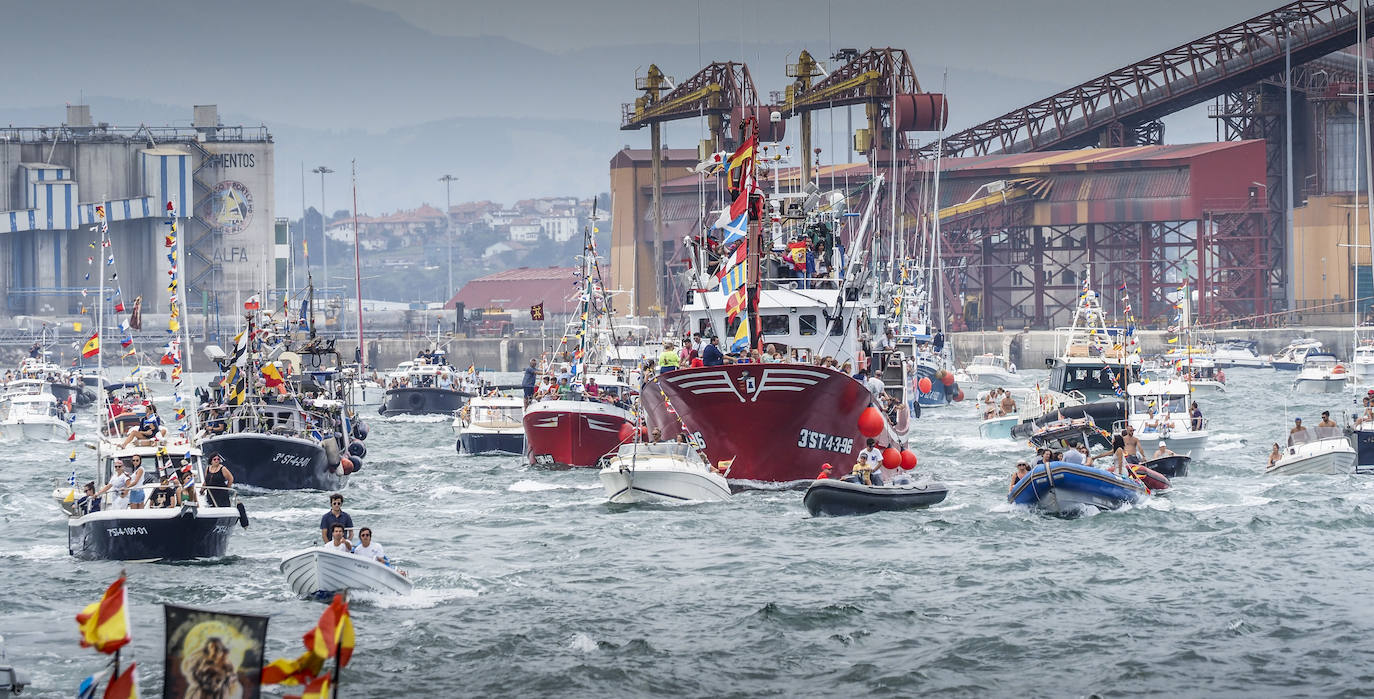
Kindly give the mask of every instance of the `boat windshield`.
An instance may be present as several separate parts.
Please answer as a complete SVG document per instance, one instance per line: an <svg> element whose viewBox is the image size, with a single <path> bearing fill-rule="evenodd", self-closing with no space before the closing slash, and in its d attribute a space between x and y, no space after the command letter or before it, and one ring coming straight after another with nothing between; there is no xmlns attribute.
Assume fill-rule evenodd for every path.
<svg viewBox="0 0 1374 699"><path fill-rule="evenodd" d="M693 453L692 447L689 443L673 442L661 442L657 443L638 443L621 445L618 449L618 455L623 456L646 455L656 455L671 456L689 459Z"/></svg>
<svg viewBox="0 0 1374 699"><path fill-rule="evenodd" d="M1297 445L1329 439L1345 439L1342 429L1338 427L1309 427L1289 435L1289 445Z"/></svg>
<svg viewBox="0 0 1374 699"><path fill-rule="evenodd" d="M990 356L978 356L973 359L973 364L983 366L1002 367L1005 363L1000 357Z"/></svg>

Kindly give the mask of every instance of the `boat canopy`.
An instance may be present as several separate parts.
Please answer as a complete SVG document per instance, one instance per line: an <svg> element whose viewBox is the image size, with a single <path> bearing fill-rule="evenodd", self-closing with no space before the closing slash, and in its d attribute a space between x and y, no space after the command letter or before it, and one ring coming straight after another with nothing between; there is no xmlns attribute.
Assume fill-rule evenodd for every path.
<svg viewBox="0 0 1374 699"><path fill-rule="evenodd" d="M1346 439L1343 430L1338 427L1326 427L1316 426L1306 428L1290 434L1288 442L1290 446L1331 439Z"/></svg>

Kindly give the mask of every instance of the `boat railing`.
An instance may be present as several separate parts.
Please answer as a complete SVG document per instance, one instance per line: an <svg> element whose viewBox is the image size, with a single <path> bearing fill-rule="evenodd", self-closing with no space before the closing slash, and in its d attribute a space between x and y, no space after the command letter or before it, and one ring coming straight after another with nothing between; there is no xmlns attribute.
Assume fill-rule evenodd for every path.
<svg viewBox="0 0 1374 699"><path fill-rule="evenodd" d="M617 455L626 457L639 455L654 456L671 456L691 460L695 452L693 447L690 443L676 442L638 442L629 444L624 444L618 447Z"/></svg>

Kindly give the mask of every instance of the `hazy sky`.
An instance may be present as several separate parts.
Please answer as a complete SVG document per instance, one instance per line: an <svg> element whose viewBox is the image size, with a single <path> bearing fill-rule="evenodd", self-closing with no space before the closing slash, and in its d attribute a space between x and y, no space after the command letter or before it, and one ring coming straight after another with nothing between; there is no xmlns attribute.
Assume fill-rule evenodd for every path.
<svg viewBox="0 0 1374 699"><path fill-rule="evenodd" d="M506 202L527 196L595 194L608 188L608 161L621 146L647 147L647 131L620 132L621 104L635 99L634 78L652 63L681 80L712 60L745 60L764 98L789 82L783 67L804 47L822 59L836 49L891 46L907 49L925 90L939 91L946 68L952 129L963 128L1272 8L1272 3L1253 0L1029 0L975 3L889 0L345 0L237 0L230 6L176 0L0 0L0 11L13 20L5 49L14 59L0 108L0 124L45 125L61 121L63 103L89 102L95 119L119 125L188 124L193 104L218 104L225 124L267 125L276 139L278 213L295 216L301 207L300 165L325 164L341 172L358 159L361 207L370 213L441 201L440 174L459 176L453 199L489 198ZM1170 143L1213 138L1205 106L1166 121ZM847 157L844 112L817 119L817 144L825 147L824 162ZM694 120L670 124L664 140L669 147L694 147L702 126ZM330 203L349 200L348 180L336 176L328 184ZM319 201L314 183L305 188L306 207Z"/></svg>

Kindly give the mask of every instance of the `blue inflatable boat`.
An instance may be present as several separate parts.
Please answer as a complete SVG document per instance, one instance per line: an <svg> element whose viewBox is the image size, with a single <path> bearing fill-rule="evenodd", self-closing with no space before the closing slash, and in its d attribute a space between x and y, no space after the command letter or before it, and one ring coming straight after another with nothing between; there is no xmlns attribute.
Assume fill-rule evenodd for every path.
<svg viewBox="0 0 1374 699"><path fill-rule="evenodd" d="M1086 507L1108 510L1143 500L1148 493L1142 484L1098 468L1062 462L1036 466L1014 486L1008 495L1008 501L1013 504L1028 506L1057 514L1076 514Z"/></svg>

